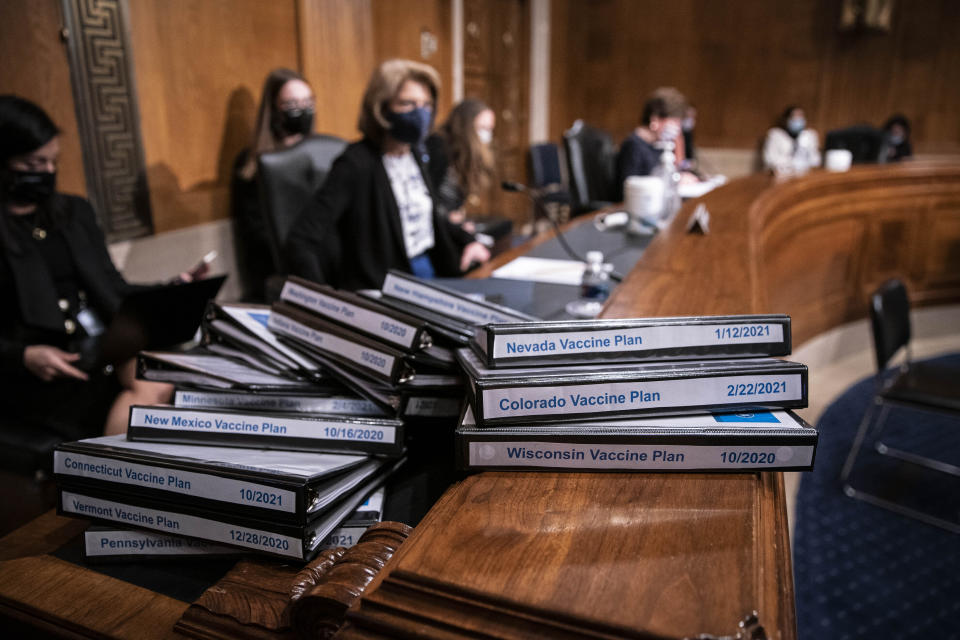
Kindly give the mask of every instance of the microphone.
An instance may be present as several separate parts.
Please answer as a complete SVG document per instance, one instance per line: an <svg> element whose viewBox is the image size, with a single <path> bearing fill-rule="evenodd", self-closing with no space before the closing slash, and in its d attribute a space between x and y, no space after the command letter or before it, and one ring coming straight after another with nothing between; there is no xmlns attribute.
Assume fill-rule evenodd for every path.
<svg viewBox="0 0 960 640"><path fill-rule="evenodd" d="M553 216L549 215L544 205L542 190L531 187L519 182L513 181L505 180L501 182L501 187L504 191L518 193L523 193L530 198L534 206L534 217L537 218L536 211L541 211L546 218L550 221L555 231L557 239L567 254L576 261L586 263L587 261L576 252L568 243L561 228ZM610 275L611 279L617 282L622 281L622 276L614 271Z"/></svg>

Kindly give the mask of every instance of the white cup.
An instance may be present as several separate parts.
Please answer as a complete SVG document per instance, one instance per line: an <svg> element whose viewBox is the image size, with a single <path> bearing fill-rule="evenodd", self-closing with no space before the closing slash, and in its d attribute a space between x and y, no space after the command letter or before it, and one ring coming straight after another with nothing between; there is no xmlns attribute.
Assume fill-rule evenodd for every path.
<svg viewBox="0 0 960 640"><path fill-rule="evenodd" d="M850 169L852 162L852 152L845 149L832 149L825 152L824 166L828 171L837 172L843 172Z"/></svg>
<svg viewBox="0 0 960 640"><path fill-rule="evenodd" d="M651 176L630 176L624 182L624 207L633 219L639 218L651 221L656 221L662 213L664 205L664 183L659 177Z"/></svg>

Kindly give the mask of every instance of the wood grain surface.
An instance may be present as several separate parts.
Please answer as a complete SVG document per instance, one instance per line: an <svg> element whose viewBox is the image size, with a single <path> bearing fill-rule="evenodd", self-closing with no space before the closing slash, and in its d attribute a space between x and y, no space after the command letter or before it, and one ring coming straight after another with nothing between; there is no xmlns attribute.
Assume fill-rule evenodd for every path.
<svg viewBox="0 0 960 640"><path fill-rule="evenodd" d="M679 637L734 634L737 621L754 609L770 638L796 637L792 573L782 474L615 474L483 473L449 489L349 616L340 638L377 638L406 634L437 639L484 633L484 637ZM761 174L736 181L684 206L671 226L659 234L607 304L602 316L615 318L778 312L792 314L794 346L831 327L866 315L866 289L891 274L906 276L916 303L942 303L960 300L960 166L906 164L856 169L842 175L819 172L785 181ZM709 235L686 234L686 218L701 201L711 212ZM492 270L530 247L523 247L488 266Z"/></svg>

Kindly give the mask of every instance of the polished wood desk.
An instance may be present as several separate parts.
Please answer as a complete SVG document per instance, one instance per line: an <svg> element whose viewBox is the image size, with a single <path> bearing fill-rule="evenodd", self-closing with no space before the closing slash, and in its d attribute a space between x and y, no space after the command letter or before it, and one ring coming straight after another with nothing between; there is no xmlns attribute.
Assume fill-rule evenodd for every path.
<svg viewBox="0 0 960 640"><path fill-rule="evenodd" d="M730 474L479 473L448 491L350 612L343 638L375 638L405 634L442 639L481 631L493 637L686 637L700 634L733 635L737 621L754 609L770 638L795 638L796 624L783 480L780 473ZM763 174L738 180L700 199L711 211L709 236L686 234L684 225L696 202L687 204L670 227L658 236L607 304L603 317L628 317L779 312L792 315L794 345L838 324L865 316L867 293L890 275L906 277L914 303L929 304L960 300L960 165L906 165L857 168L843 175L820 172L781 182Z"/></svg>
<svg viewBox="0 0 960 640"><path fill-rule="evenodd" d="M483 473L451 488L398 552L351 618L345 637L381 637L402 631L441 639L480 629L494 637L679 637L701 633L732 634L741 616L755 609L771 638L795 638L793 590L782 474L601 474ZM960 300L960 166L906 164L901 166L858 168L845 174L817 173L780 184L763 175L735 181L702 198L712 213L709 236L687 235L682 228L694 203L687 204L671 227L659 235L607 305L606 317L765 312L792 314L795 345L837 324L865 315L865 293L891 274L905 274L914 303L931 304ZM147 638L175 637L171 629L187 604L48 555L80 531L82 523L48 514L4 539L0 548L0 613L72 637Z"/></svg>

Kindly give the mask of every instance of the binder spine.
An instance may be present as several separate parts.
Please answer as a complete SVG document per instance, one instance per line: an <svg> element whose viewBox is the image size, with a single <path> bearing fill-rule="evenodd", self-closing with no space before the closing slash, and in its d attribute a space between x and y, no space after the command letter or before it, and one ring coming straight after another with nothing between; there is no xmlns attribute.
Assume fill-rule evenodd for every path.
<svg viewBox="0 0 960 640"><path fill-rule="evenodd" d="M557 439L518 436L507 438L458 434L458 463L462 469L474 471L485 470L597 471L616 472L688 472L695 471L728 472L804 470L812 469L817 444L806 439L767 439L751 438L747 443L731 439L726 444L710 444L683 442L662 438L660 442L630 442L583 438L576 442Z"/></svg>
<svg viewBox="0 0 960 640"><path fill-rule="evenodd" d="M164 505L142 506L122 494L96 497L83 490L61 487L59 491L58 514L71 515L100 522L117 523L127 526L202 539L207 541L251 549L279 556L301 560L308 559L307 546L303 539L284 531L267 528L268 522L236 524L211 516L205 517L186 513L176 507Z"/></svg>
<svg viewBox="0 0 960 640"><path fill-rule="evenodd" d="M348 295L333 290L323 291L300 284L292 279L288 279L285 283L280 296L281 300L301 307L336 322L347 325L357 331L407 351L416 351L433 345L430 337L422 328L415 325L395 312L391 314L375 310L359 300L351 300Z"/></svg>
<svg viewBox="0 0 960 640"><path fill-rule="evenodd" d="M364 341L354 340L344 335L338 335L332 331L325 330L322 322L313 322L318 328L307 325L295 312L276 305L270 316L268 327L276 333L290 337L307 345L334 359L361 370L367 374L394 384L402 383L412 378L413 372L404 359L403 354L384 345L379 347Z"/></svg>
<svg viewBox="0 0 960 640"><path fill-rule="evenodd" d="M600 381L548 380L527 379L512 381L473 380L471 386L471 405L480 424L508 424L529 421L563 420L713 411L735 411L739 409L785 409L806 407L807 398L807 369L798 367L791 370L763 371L682 377L634 378L624 375Z"/></svg>
<svg viewBox="0 0 960 640"><path fill-rule="evenodd" d="M315 451L344 452L397 456L403 452L403 424L400 420L370 419L347 420L343 417L331 419L306 418L301 416L239 414L182 409L163 406L135 406L131 407L128 431L128 439L189 443L204 442L243 447Z"/></svg>
<svg viewBox="0 0 960 640"><path fill-rule="evenodd" d="M121 491L136 491L164 500L187 500L205 504L217 509L245 513L251 517L265 517L292 522L303 522L306 518L304 487L290 487L215 475L171 466L152 464L67 450L57 450L54 454L54 474L58 480L78 485L99 486L108 490Z"/></svg>
<svg viewBox="0 0 960 640"><path fill-rule="evenodd" d="M483 302L478 302L460 293L432 285L424 281L396 271L389 271L385 279L382 288L383 295L395 298L411 304L422 306L437 313L448 316L469 324L482 324L494 322L511 322L537 320L532 317L501 306Z"/></svg>
<svg viewBox="0 0 960 640"><path fill-rule="evenodd" d="M599 363L622 361L702 359L723 359L733 357L755 357L784 356L790 353L790 319L786 316L734 316L706 318L669 318L632 321L611 321L552 323L493 324L478 328L471 346L487 367Z"/></svg>
<svg viewBox="0 0 960 640"><path fill-rule="evenodd" d="M334 395L328 396L249 394L183 389L175 391L174 406L182 408L252 410L287 412L292 413L319 413L370 416L382 416L383 412L373 403L362 398Z"/></svg>

